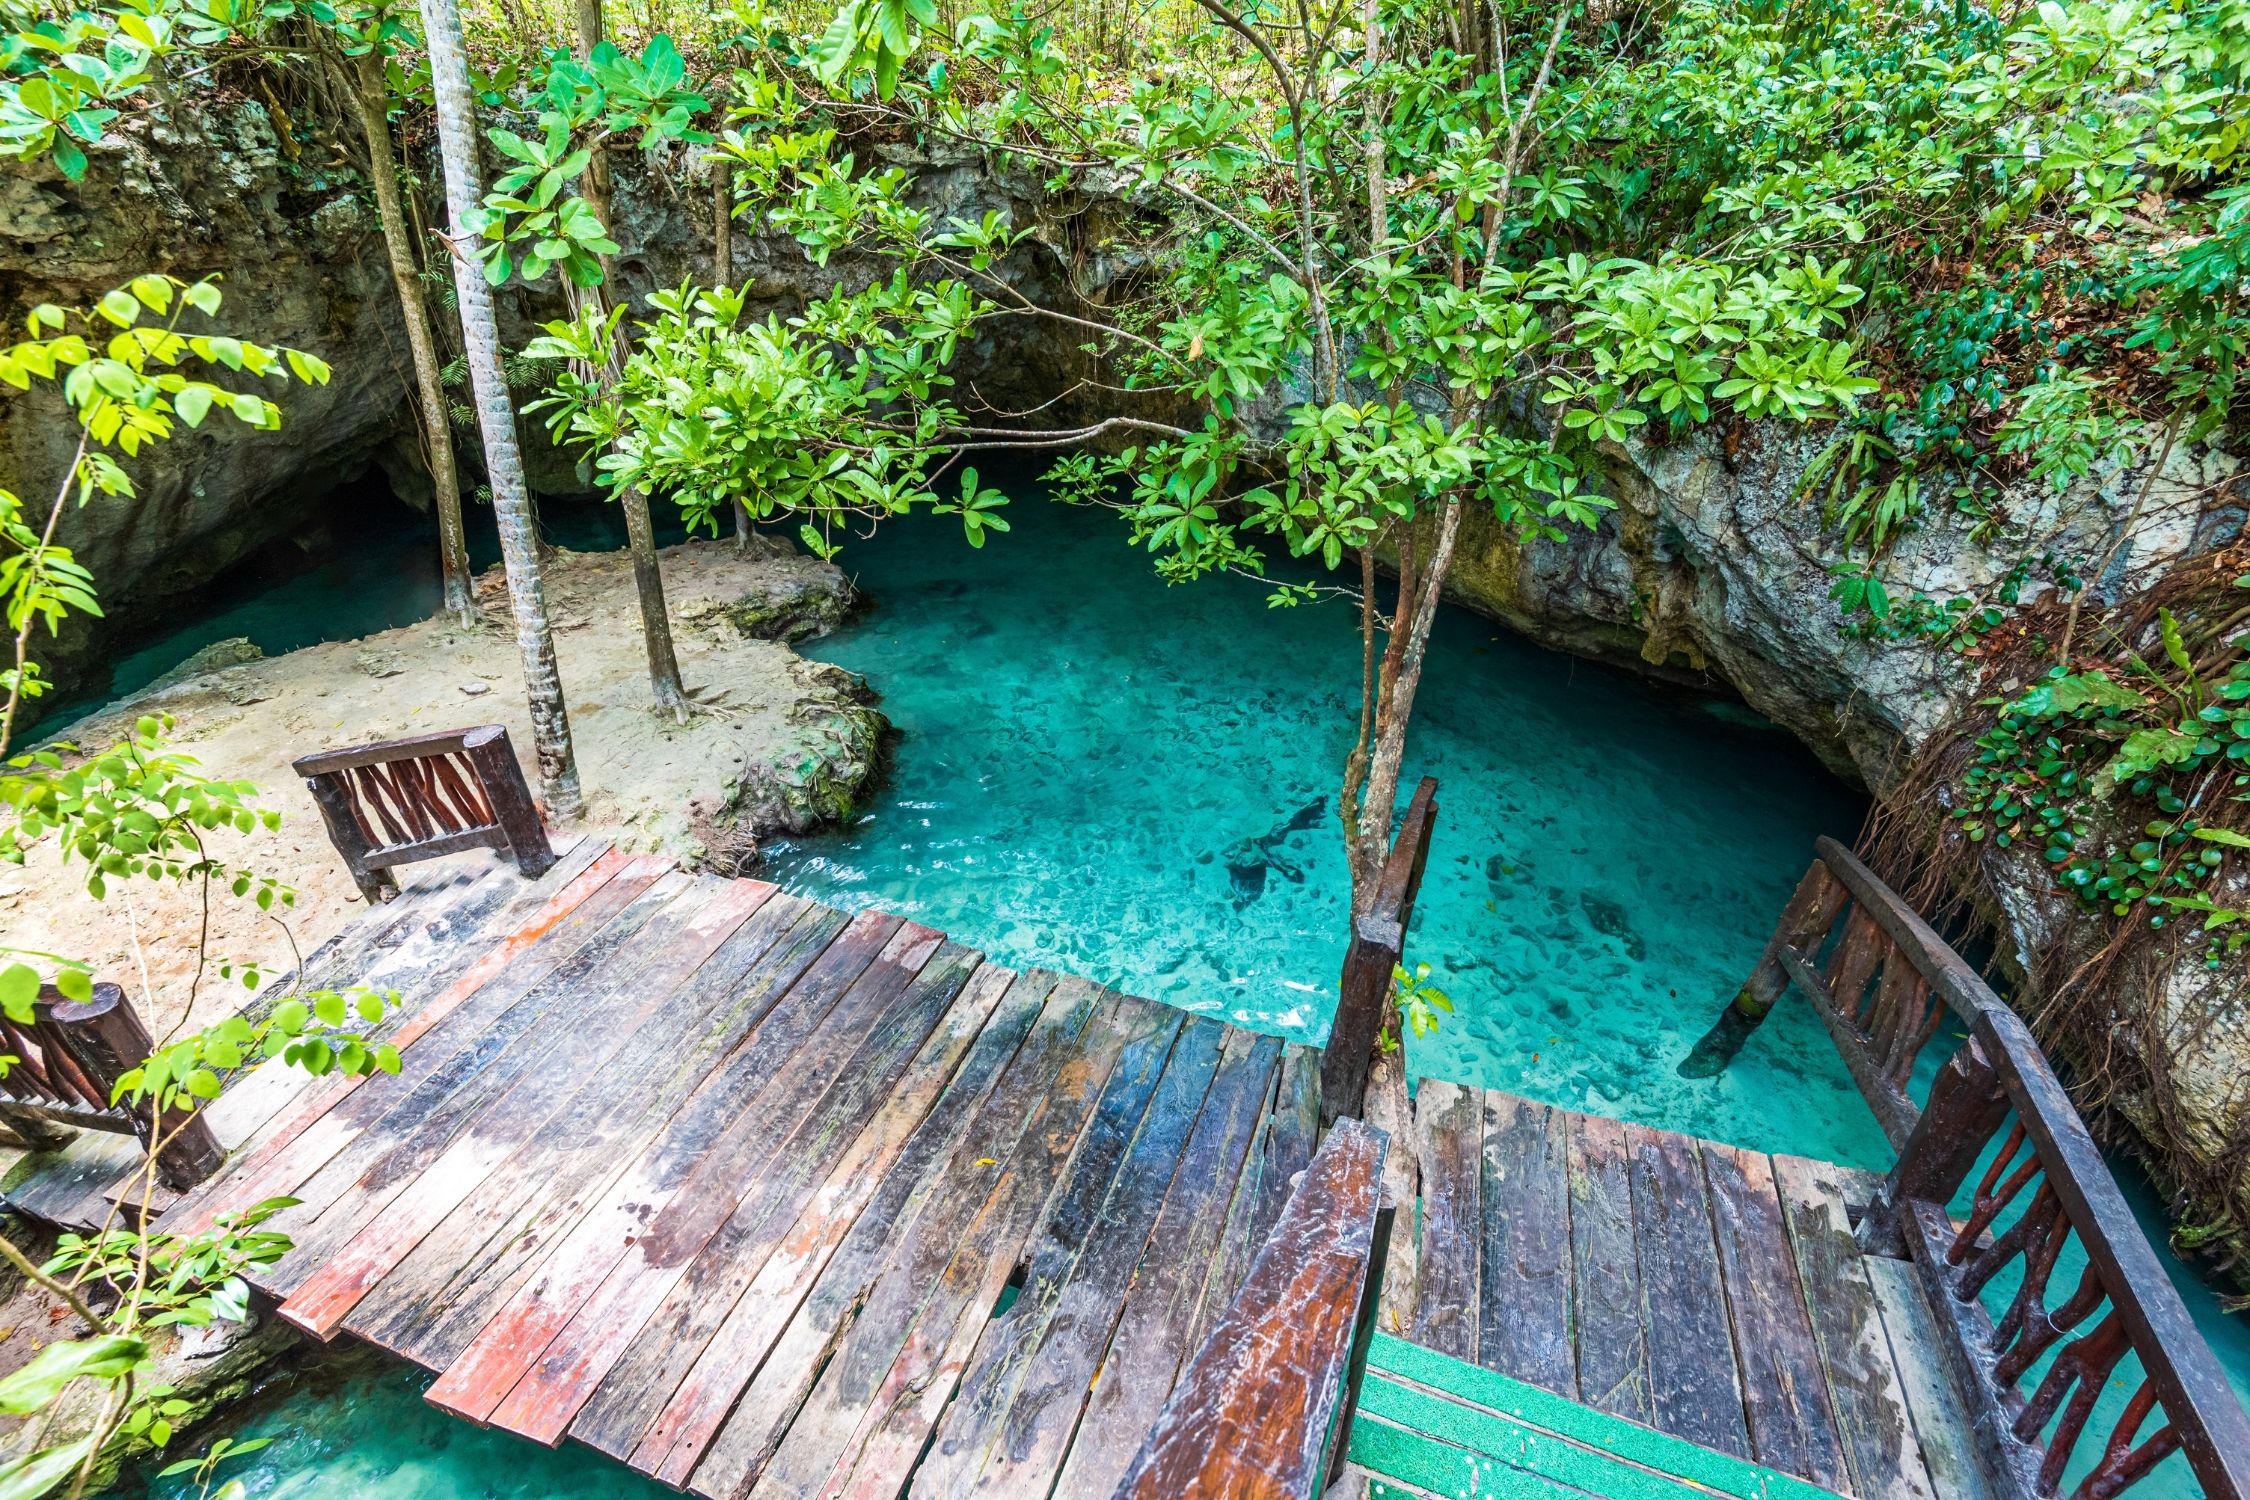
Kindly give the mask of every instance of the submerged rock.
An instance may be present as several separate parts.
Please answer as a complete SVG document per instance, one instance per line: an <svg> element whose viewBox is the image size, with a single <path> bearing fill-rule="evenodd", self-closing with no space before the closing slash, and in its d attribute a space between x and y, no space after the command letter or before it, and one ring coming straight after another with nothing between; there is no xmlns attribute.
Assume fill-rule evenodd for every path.
<svg viewBox="0 0 2250 1500"><path fill-rule="evenodd" d="M153 696L173 687L265 656L263 649L246 637L236 637L213 643L198 650L179 664L156 677L142 691L142 696Z"/></svg>

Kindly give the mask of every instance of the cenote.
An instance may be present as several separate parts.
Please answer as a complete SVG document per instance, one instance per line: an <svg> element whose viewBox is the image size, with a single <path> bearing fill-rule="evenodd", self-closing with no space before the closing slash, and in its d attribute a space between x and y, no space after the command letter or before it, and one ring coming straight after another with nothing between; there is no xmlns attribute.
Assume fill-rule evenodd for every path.
<svg viewBox="0 0 2250 1500"><path fill-rule="evenodd" d="M972 550L948 522L906 522L849 543L840 561L870 599L853 625L799 649L865 675L900 733L887 776L847 828L770 848L767 877L836 905L881 907L920 919L1015 964L1046 964L1302 1041L1321 1039L1333 1004L1346 905L1334 786L1352 728L1356 637L1340 606L1271 609L1257 583L1227 578L1168 588L1109 517L1045 504L1024 480L1008 533ZM1448 609L1437 630L1408 757L1409 774L1438 776L1442 812L1409 952L1456 1005L1435 1036L1409 1040L1411 1071L1768 1150L1881 1168L1891 1155L1819 1023L1803 1004L1784 1004L1717 1079L1685 1080L1675 1067L1748 971L1821 832L1850 839L1865 807L1794 740L1745 709L1544 651L1467 612ZM419 1401L426 1376L362 1355L321 1355L218 1424L228 1436L274 1436L276 1445L233 1470L253 1496L606 1496L668 1493L580 1449L557 1454L453 1420ZM195 624L121 662L113 692L127 692L208 641L247 634L271 651L361 633L430 611L436 571L421 525L371 496L362 536L299 578L242 578ZM2178 1264L2174 1275L2239 1388L2250 1390L2250 1331ZM544 524L565 545L615 544L614 517L598 507L548 505ZM123 1493L192 1496L192 1484L141 1475ZM2164 1239L2153 1194L2127 1181L2155 1241ZM363 599L364 619L328 612L337 597Z"/></svg>

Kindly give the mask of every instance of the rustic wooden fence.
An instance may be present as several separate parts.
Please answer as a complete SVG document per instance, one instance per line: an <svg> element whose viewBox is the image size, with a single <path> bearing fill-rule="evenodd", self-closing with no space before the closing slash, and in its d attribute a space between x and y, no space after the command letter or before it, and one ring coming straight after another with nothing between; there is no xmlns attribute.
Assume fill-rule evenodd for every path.
<svg viewBox="0 0 2250 1500"><path fill-rule="evenodd" d="M294 761L321 812L329 835L370 904L395 896L394 866L477 848L496 848L511 854L526 877L537 877L556 859L504 725L487 725L317 753Z"/></svg>
<svg viewBox="0 0 2250 1500"><path fill-rule="evenodd" d="M1972 1398L1979 1451L1992 1481L2015 1500L2046 1500L2074 1475L2073 1500L2109 1500L2179 1451L2212 1500L2250 1500L2250 1422L2043 1054L2022 1022L1911 908L1838 842L1824 838L1744 992L1759 1011L1791 985L1811 1002L1899 1156L1858 1228L1868 1252L1911 1257L1939 1315L1958 1387ZM1959 1041L1920 1106L1910 1090L1919 1058L1942 1030ZM2121 1412L2087 1445L2100 1396L2114 1382L2134 1382ZM2050 1284L2064 1262L2084 1261L2074 1289L2055 1303ZM1975 1175L1964 1221L1948 1207Z"/></svg>
<svg viewBox="0 0 2250 1500"><path fill-rule="evenodd" d="M158 1171L166 1186L181 1190L207 1178L223 1162L224 1152L206 1122L191 1112L111 1103L119 1080L149 1057L153 1039L119 986L97 982L89 1001L70 1002L51 986L43 988L29 1026L0 1016L0 1043L14 1059L0 1081L0 1121L29 1148L52 1149L68 1143L68 1127L138 1135L145 1146L156 1145Z"/></svg>
<svg viewBox="0 0 2250 1500"><path fill-rule="evenodd" d="M1360 1114L1377 1042L1393 1002L1393 974L1401 959L1425 868L1437 810L1435 777L1422 778L1399 824L1368 911L1355 916L1340 983L1338 1003L1321 1060L1322 1126Z"/></svg>

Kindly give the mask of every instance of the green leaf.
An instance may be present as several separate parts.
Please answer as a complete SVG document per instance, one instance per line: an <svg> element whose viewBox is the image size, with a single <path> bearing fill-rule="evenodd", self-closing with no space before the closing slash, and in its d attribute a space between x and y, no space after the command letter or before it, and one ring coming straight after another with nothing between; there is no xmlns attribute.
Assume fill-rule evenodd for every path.
<svg viewBox="0 0 2250 1500"><path fill-rule="evenodd" d="M75 1442L45 1449L0 1465L0 1500L35 1500L50 1493L68 1479L84 1462L93 1440L88 1436Z"/></svg>
<svg viewBox="0 0 2250 1500"><path fill-rule="evenodd" d="M64 968L56 974L54 982L56 988L68 1001L84 1004L92 999L93 982L89 973L80 969Z"/></svg>
<svg viewBox="0 0 2250 1500"><path fill-rule="evenodd" d="M2250 837L2230 829L2213 827L2203 827L2195 830L2193 837L2235 848L2250 849Z"/></svg>
<svg viewBox="0 0 2250 1500"><path fill-rule="evenodd" d="M20 1369L0 1381L0 1412L21 1415L42 1409L63 1387L78 1379L115 1380L129 1373L145 1359L149 1350L143 1340L106 1334L97 1338L50 1343Z"/></svg>
<svg viewBox="0 0 2250 1500"><path fill-rule="evenodd" d="M0 1008L11 1021L29 1026L34 1018L34 1008L41 986L40 976L37 971L22 963L14 963L0 970Z"/></svg>

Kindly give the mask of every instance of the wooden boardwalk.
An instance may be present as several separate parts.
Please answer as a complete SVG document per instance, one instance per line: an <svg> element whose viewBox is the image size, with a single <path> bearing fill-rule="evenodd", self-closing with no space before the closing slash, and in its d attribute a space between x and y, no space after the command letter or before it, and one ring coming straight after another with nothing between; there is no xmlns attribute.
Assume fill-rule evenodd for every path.
<svg viewBox="0 0 2250 1500"><path fill-rule="evenodd" d="M1820 1161L1759 1153L1484 1091L1423 1080L1415 1109L1423 1220L1413 1255L1392 1254L1384 1319L1417 1345L1859 1500L1952 1500L1989 1494L1972 1447L1969 1415L1937 1356L1938 1330L1909 1262L1860 1254L1851 1225L1880 1179Z"/></svg>
<svg viewBox="0 0 2250 1500"><path fill-rule="evenodd" d="M581 844L536 883L483 863L435 867L317 958L319 968L406 990L399 1075L297 1088L275 1069L242 1080L214 1110L223 1138L242 1143L228 1169L166 1212L164 1228L189 1229L276 1195L301 1200L273 1221L297 1246L257 1280L291 1321L321 1337L355 1334L439 1373L428 1397L453 1412L552 1444L573 1437L666 1482L709 1496L1111 1494L1205 1332L1227 1305L1316 1143L1317 1054L1069 977L1001 968L931 929L873 912L850 916L752 881L691 876L658 861Z"/></svg>

